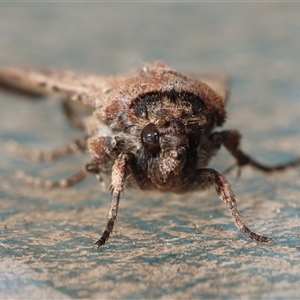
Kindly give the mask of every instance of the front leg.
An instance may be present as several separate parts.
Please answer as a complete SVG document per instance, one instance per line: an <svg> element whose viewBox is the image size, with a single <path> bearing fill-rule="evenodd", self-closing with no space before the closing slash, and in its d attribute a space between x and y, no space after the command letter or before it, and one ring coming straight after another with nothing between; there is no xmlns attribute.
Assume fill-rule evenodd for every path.
<svg viewBox="0 0 300 300"><path fill-rule="evenodd" d="M277 171L281 171L291 167L300 166L300 157L294 160L287 163L272 166L268 166L257 161L246 154L240 149L240 141L242 136L238 131L234 130L226 130L228 131L217 132L213 133L210 137L211 142L213 146L217 148L223 145L233 156L236 160L237 167L242 167L246 165L250 165L256 169L264 172L269 173ZM228 173L232 168L231 166L227 171Z"/></svg>
<svg viewBox="0 0 300 300"><path fill-rule="evenodd" d="M105 244L113 230L114 224L117 218L119 203L120 194L124 191L124 185L128 169L130 169L130 165L135 165L136 160L135 156L131 153L121 153L116 159L112 169L111 181L111 185L112 197L108 220L106 227L103 232L101 238L94 244L98 248Z"/></svg>
<svg viewBox="0 0 300 300"><path fill-rule="evenodd" d="M259 243L266 243L272 241L271 238L259 235L251 231L244 223L237 209L237 203L236 198L233 192L229 183L226 178L213 169L199 169L194 176L190 179L190 187L193 189L205 189L210 186L214 186L220 199L227 205L232 216L235 224L239 230L243 232L245 236L246 236Z"/></svg>

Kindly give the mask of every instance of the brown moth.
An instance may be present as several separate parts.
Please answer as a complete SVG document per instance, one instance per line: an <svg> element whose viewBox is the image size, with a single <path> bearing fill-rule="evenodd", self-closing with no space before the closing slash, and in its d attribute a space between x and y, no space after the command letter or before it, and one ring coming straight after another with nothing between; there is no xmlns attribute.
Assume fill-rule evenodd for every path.
<svg viewBox="0 0 300 300"><path fill-rule="evenodd" d="M237 130L213 131L217 127L223 125L226 119L225 107L229 92L227 79L210 77L194 78L180 73L160 62L154 62L124 74L112 77L88 75L77 75L71 72L44 69L10 68L0 69L0 84L20 91L40 95L56 93L64 99L78 101L93 108L93 112L84 122L73 109L69 101L64 101L64 110L71 124L85 132L84 137L69 144L61 149L47 153L35 150L31 151L14 144L13 151L36 160L54 160L78 152L88 151L91 155L90 163L72 177L56 182L45 181L22 174L24 180L35 185L47 187L63 187L75 185L85 179L88 174L100 176L102 172L111 174L111 186L112 198L107 224L99 240L94 244L98 247L104 245L112 232L118 213L120 195L124 190L125 186L139 188L143 190L159 190L163 192L185 193L190 191L201 190L214 186L219 197L228 207L236 226L248 237L259 243L271 242L271 238L259 235L253 232L245 225L238 212L236 198L227 179L215 170L205 167L211 159L223 145L235 159L239 168L248 165L265 172L279 171L292 166L300 165L300 158L289 163L270 167L257 162L242 151L240 147L241 134Z"/></svg>

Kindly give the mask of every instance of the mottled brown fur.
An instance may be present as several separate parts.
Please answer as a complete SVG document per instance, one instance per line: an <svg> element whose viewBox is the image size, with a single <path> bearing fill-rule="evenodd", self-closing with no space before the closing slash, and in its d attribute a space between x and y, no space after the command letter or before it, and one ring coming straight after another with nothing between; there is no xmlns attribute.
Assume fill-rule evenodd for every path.
<svg viewBox="0 0 300 300"><path fill-rule="evenodd" d="M0 69L0 84L18 90L40 95L57 94L66 100L74 100L94 108L94 113L83 121L68 102L64 102L64 110L69 121L80 130L85 129L86 138L84 143L71 144L48 155L38 152L38 157L50 160L59 158L77 151L88 151L92 156L91 161L84 169L68 179L52 183L21 174L21 177L30 183L44 187L70 186L82 181L89 172L99 177L103 173L111 174L111 183L112 199L107 226L95 246L100 247L107 241L112 231L118 212L120 195L126 187L137 187L144 190L155 189L166 192L184 193L190 191L205 189L213 185L219 197L228 207L236 225L246 236L258 242L270 242L271 238L258 235L245 226L237 210L235 196L226 178L213 169L205 168L211 159L223 145L236 160L236 165L240 167L247 165L266 172L271 172L300 164L300 158L287 164L269 167L259 163L248 156L240 148L241 134L235 130L214 132L215 127L223 125L226 119L225 105L228 97L229 87L227 78L210 77L194 78L180 73L160 62L154 62L124 74L113 77L86 75L79 75L66 71L13 68ZM23 153L29 158L33 158L28 151L21 151L19 146L15 146L15 152Z"/></svg>

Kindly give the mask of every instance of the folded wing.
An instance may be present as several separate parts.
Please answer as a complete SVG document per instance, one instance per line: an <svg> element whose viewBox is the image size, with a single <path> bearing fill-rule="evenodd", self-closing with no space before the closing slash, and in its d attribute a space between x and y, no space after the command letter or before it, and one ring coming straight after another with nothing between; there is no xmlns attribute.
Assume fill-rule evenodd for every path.
<svg viewBox="0 0 300 300"><path fill-rule="evenodd" d="M17 68L12 67L10 68L4 68L0 69L0 85L12 89L22 92L39 95L57 94L66 99L82 102L84 104L94 107L98 107L101 103L107 92L111 90L114 80L110 77L87 75L78 75L69 71L61 71L49 69Z"/></svg>

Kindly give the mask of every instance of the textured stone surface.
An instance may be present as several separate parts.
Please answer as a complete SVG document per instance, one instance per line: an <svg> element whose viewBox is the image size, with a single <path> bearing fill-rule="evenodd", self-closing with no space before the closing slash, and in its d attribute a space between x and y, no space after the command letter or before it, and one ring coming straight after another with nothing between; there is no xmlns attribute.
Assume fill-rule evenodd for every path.
<svg viewBox="0 0 300 300"><path fill-rule="evenodd" d="M5 149L5 143L12 140L44 149L52 149L79 135L64 121L56 101L34 101L22 96L0 91L0 145L1 149L0 184L1 217L0 222L0 298L200 298L294 298L299 294L300 170L296 169L267 177L250 169L243 170L242 178L236 182L234 173L228 176L239 201L239 208L250 228L274 238L273 244L260 246L246 239L237 231L225 206L217 197L213 190L183 196L135 191L127 191L120 204L119 218L114 235L107 246L97 250L92 248L92 244L98 237L105 223L110 199L108 187L103 189L93 177L74 189L47 191L30 187L15 179L14 174L19 169L48 178L59 178L76 171L87 159L83 155L54 163L34 164L10 155ZM202 3L194 4L143 3L0 3L0 65L36 65L108 74L120 72L158 58L182 72L229 74L233 79L232 95L228 106L229 118L225 128L239 128L244 135L243 149L259 160L271 163L288 161L300 154L300 28L298 4L272 3ZM223 150L211 164L219 171L226 169L233 161Z"/></svg>

